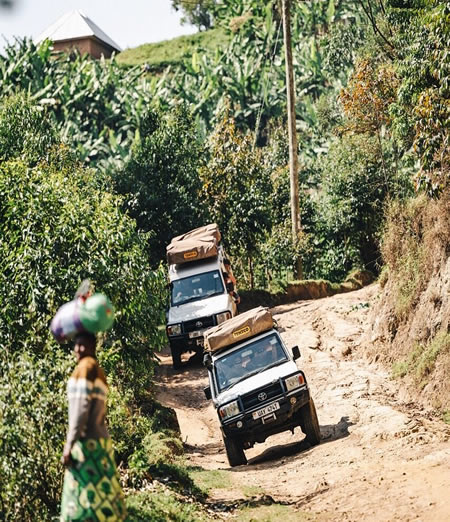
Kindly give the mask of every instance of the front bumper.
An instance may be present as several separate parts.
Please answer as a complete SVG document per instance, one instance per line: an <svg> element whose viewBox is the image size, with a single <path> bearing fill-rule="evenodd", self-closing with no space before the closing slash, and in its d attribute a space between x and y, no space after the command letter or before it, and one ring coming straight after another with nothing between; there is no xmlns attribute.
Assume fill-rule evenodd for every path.
<svg viewBox="0 0 450 522"><path fill-rule="evenodd" d="M176 346L179 350L184 351L188 351L192 350L203 349L204 343L204 339L203 332L207 329L199 331L193 332L190 334L185 334L178 336L172 336L168 337L171 346ZM195 336L191 334L196 334Z"/></svg>
<svg viewBox="0 0 450 522"><path fill-rule="evenodd" d="M274 434L293 429L300 425L300 416L297 414L300 408L309 402L310 396L307 384L288 393L273 398L265 404L261 404L238 415L229 420L221 421L221 428L226 437L237 438L251 447L256 442L263 442L270 436ZM272 414L256 419L253 418L253 413L259 409L275 402L279 403L280 408Z"/></svg>

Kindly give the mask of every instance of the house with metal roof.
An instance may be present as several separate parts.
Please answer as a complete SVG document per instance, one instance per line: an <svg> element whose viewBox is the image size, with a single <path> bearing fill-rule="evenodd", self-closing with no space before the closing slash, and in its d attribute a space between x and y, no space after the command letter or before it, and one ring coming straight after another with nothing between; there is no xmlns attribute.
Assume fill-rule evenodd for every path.
<svg viewBox="0 0 450 522"><path fill-rule="evenodd" d="M65 14L49 27L35 39L36 44L48 38L53 42L54 51L69 52L73 50L77 50L82 54L88 54L93 58L98 59L102 56L109 58L115 52L121 52L120 47L89 18L82 11L76 10Z"/></svg>

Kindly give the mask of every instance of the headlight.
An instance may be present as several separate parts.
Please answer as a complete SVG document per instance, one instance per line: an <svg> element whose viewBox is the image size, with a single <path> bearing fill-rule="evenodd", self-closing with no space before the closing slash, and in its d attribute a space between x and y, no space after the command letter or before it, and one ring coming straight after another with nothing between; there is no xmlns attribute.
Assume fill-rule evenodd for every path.
<svg viewBox="0 0 450 522"><path fill-rule="evenodd" d="M216 315L217 326L218 325L222 323L231 318L231 313L228 311Z"/></svg>
<svg viewBox="0 0 450 522"><path fill-rule="evenodd" d="M220 408L219 409L219 414L222 419L225 419L239 414L239 408L237 400L232 402Z"/></svg>
<svg viewBox="0 0 450 522"><path fill-rule="evenodd" d="M285 381L286 387L288 392L305 384L305 380L302 374L300 373L295 375L294 375L285 379Z"/></svg>
<svg viewBox="0 0 450 522"><path fill-rule="evenodd" d="M174 336L181 335L181 324L175 324L171 325L168 325L167 328L167 332L168 336Z"/></svg>

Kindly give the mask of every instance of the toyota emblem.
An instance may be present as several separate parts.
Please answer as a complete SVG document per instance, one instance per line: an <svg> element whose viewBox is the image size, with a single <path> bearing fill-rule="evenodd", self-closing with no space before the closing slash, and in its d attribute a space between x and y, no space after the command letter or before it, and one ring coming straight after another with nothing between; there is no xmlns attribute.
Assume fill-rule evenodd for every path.
<svg viewBox="0 0 450 522"><path fill-rule="evenodd" d="M197 321L195 324L195 326L199 328L203 326L203 323L201 321Z"/></svg>
<svg viewBox="0 0 450 522"><path fill-rule="evenodd" d="M259 401L263 401L267 399L267 394L264 392L262 392L258 394L258 399Z"/></svg>

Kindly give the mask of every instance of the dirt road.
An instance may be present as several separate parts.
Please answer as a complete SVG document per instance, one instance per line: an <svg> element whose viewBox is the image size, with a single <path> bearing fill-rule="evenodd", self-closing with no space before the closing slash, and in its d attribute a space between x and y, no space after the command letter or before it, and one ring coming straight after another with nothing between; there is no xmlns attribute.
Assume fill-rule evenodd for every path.
<svg viewBox="0 0 450 522"><path fill-rule="evenodd" d="M232 487L211 490L211 497L216 501L234 501L243 497L243 491L270 495L274 500L287 503L295 510L311 512L312 520L367 521L450 521L450 427L438 419L432 412L417 409L397 382L374 361L366 361L360 342L369 308L377 298L378 286L372 285L361 290L314 301L302 301L272 309L287 346L299 345L302 356L297 363L306 373L316 405L321 428L322 444L309 448L300 429L275 436L247 451L248 465L229 469L221 438L218 421L212 404L204 398L203 387L207 385L206 371L202 367L187 365L185 369L174 373L169 356L163 356L159 379L159 400L176 411L190 464L211 470L229 470Z"/></svg>

